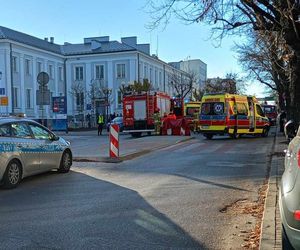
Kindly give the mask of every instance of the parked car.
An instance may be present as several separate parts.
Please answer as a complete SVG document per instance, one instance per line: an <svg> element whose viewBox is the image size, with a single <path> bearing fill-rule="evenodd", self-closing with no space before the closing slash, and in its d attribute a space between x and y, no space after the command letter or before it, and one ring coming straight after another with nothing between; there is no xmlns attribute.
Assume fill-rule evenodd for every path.
<svg viewBox="0 0 300 250"><path fill-rule="evenodd" d="M275 105L270 105L264 104L263 103L262 108L265 114L268 118L269 120L271 125L276 125L277 116L278 116L277 110L277 106Z"/></svg>
<svg viewBox="0 0 300 250"><path fill-rule="evenodd" d="M115 118L110 122L107 124L107 131L108 133L110 129L110 125L113 124L117 124L119 126L120 132L122 132L124 128L123 121L123 117L117 117Z"/></svg>
<svg viewBox="0 0 300 250"><path fill-rule="evenodd" d="M72 153L70 147L70 143L59 137L45 127L36 122L29 119L21 118L8 117L6 118L0 118L0 178L1 182L5 188L15 188L23 178L29 176L55 169L62 173L65 173L69 171L72 164Z"/></svg>
<svg viewBox="0 0 300 250"><path fill-rule="evenodd" d="M300 204L299 200L300 194L300 126L296 135L289 144L288 148L286 151L284 166L285 164L285 170L282 177L280 185L279 198L279 205L282 224L282 249L300 249Z"/></svg>

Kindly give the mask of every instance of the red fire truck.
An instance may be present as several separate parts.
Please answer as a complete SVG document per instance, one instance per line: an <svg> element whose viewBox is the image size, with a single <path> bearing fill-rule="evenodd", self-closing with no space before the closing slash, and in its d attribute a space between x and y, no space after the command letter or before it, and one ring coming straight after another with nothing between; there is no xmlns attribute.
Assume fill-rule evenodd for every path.
<svg viewBox="0 0 300 250"><path fill-rule="evenodd" d="M124 132L130 133L133 137L139 137L144 132L150 133L155 131L154 122L154 115L155 111L159 111L160 116L163 117L164 114L169 114L170 110L170 98L167 94L160 92L146 92L139 94L135 94L125 95L123 98L123 114Z"/></svg>

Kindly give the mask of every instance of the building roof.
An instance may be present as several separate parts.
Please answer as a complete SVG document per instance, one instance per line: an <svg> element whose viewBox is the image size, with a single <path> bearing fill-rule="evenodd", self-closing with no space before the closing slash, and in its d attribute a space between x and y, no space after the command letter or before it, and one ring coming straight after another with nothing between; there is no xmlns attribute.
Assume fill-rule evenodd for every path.
<svg viewBox="0 0 300 250"><path fill-rule="evenodd" d="M63 54L61 52L61 46L57 44L48 42L48 41L31 36L27 34L16 31L2 26L0 26L0 39L8 39L38 48L59 54Z"/></svg>
<svg viewBox="0 0 300 250"><path fill-rule="evenodd" d="M63 55L74 55L93 54L110 53L114 52L131 51L135 51L138 49L124 43L121 43L117 41L109 41L101 42L101 45L96 48L93 48L91 43L74 44L66 43L65 45L61 45L49 42L49 41L37 38L33 36L20 32L1 26L0 27L0 39L7 39L41 49L58 54Z"/></svg>
<svg viewBox="0 0 300 250"><path fill-rule="evenodd" d="M72 55L91 54L110 53L115 52L128 51L132 51L136 50L136 49L128 45L121 43L117 41L111 41L107 42L101 42L101 46L99 48L93 49L90 43L86 44L70 44L62 45L62 50L64 55Z"/></svg>

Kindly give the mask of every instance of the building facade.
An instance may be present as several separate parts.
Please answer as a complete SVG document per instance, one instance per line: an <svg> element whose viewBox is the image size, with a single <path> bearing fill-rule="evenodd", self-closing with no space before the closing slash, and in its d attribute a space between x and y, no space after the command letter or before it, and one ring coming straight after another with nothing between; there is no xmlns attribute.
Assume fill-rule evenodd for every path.
<svg viewBox="0 0 300 250"><path fill-rule="evenodd" d="M203 87L207 79L207 64L206 64L202 61L199 59L189 59L191 60L186 60L177 62L173 62L169 63L171 66L175 67L175 68L194 75L196 79L197 84L196 89L197 87L199 88Z"/></svg>
<svg viewBox="0 0 300 250"><path fill-rule="evenodd" d="M148 79L156 91L164 91L173 96L173 91L168 84L170 76L174 71L174 67L150 54L150 44L137 44L137 37L127 37L121 38L121 42L109 40L109 36L85 38L83 43L77 44L66 43L62 45L55 44L53 37L41 39L13 30L0 26L0 97L8 97L8 105L0 105L0 113L4 114L17 113L25 113L28 117L36 119L52 119L57 117L57 110L53 109L53 99L59 97L63 97L66 103L66 108L65 112L71 121L82 120L88 114L122 112L122 94L120 90L121 85L127 85L136 81L142 81ZM36 76L41 72L47 72L49 76L47 87L50 92L49 105L37 105L40 87ZM175 69L180 74L187 74L179 69Z"/></svg>

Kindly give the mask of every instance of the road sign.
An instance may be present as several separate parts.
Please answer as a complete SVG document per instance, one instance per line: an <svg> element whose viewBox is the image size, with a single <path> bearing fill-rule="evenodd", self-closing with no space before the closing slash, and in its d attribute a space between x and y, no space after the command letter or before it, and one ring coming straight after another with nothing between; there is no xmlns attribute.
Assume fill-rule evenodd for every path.
<svg viewBox="0 0 300 250"><path fill-rule="evenodd" d="M40 85L47 85L49 81L49 77L48 73L44 72L40 72L37 77L37 80Z"/></svg>
<svg viewBox="0 0 300 250"><path fill-rule="evenodd" d="M8 97L6 96L4 97L0 97L0 105L3 106L8 106Z"/></svg>
<svg viewBox="0 0 300 250"><path fill-rule="evenodd" d="M61 96L57 97L52 97L52 101L53 107L52 106L53 112L57 113L61 113L63 114L67 113L66 104L66 98L64 96Z"/></svg>
<svg viewBox="0 0 300 250"><path fill-rule="evenodd" d="M36 92L36 104L39 105L50 105L50 90L47 89L46 91L42 91L38 90Z"/></svg>

